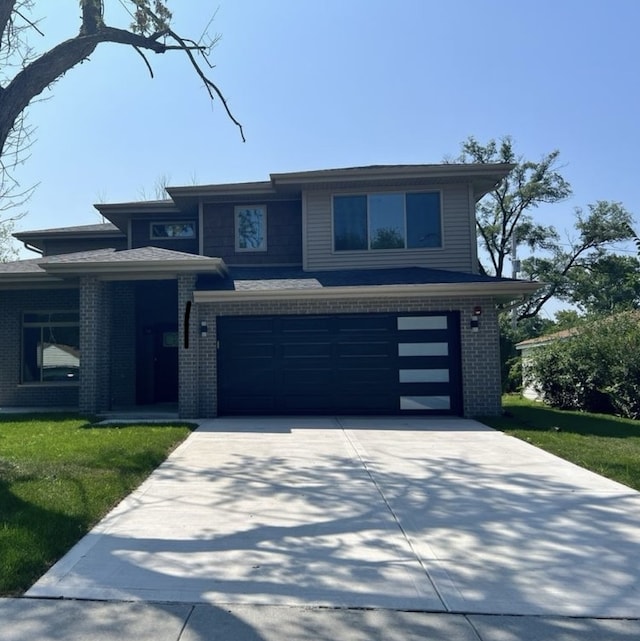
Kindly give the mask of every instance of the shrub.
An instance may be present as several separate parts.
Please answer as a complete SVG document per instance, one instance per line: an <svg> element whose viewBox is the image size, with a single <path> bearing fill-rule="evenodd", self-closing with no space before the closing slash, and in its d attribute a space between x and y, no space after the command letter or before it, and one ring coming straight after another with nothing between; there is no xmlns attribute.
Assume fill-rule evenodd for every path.
<svg viewBox="0 0 640 641"><path fill-rule="evenodd" d="M629 418L640 418L640 319L637 313L629 312L585 325L574 335L539 348L532 356L528 372L544 400L554 407L604 413L616 413Z"/></svg>

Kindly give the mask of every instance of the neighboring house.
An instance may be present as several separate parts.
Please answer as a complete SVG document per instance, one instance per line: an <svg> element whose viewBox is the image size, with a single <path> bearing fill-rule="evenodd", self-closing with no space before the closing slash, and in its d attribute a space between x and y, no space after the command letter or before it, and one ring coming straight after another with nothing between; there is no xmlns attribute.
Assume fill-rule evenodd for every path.
<svg viewBox="0 0 640 641"><path fill-rule="evenodd" d="M474 214L476 202L510 172L512 165L445 165L383 166L272 174L269 181L168 188L169 201L95 205L109 223L17 233L16 237L41 256L0 265L0 324L3 341L0 362L0 406L76 406L85 414L159 403L176 403L181 418L239 414L494 414L500 411L500 367L496 303L512 301L536 288L535 283L479 275Z"/></svg>
<svg viewBox="0 0 640 641"><path fill-rule="evenodd" d="M515 345L515 349L521 351L522 382L522 396L531 400L543 400L535 385L535 381L530 372L530 365L533 352L538 348L549 344L559 340L564 340L576 334L578 330L575 328L570 328L542 336L525 340Z"/></svg>

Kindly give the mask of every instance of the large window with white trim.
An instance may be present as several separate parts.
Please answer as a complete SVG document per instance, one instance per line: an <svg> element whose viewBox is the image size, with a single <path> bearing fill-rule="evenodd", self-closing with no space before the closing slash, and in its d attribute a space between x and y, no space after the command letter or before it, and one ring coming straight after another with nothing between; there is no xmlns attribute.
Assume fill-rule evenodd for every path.
<svg viewBox="0 0 640 641"><path fill-rule="evenodd" d="M75 311L53 311L49 312L25 312L23 316L22 339L22 383L74 383L79 381L80 350L79 345L79 313Z"/></svg>
<svg viewBox="0 0 640 641"><path fill-rule="evenodd" d="M333 197L333 215L334 251L345 251L434 248L442 247L441 197L439 191L433 192L384 193L355 195L337 195Z"/></svg>

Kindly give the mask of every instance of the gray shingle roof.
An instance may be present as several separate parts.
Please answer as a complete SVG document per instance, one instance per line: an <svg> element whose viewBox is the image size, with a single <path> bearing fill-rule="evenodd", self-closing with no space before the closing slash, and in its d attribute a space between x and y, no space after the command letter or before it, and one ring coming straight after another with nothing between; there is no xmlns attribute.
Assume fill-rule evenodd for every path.
<svg viewBox="0 0 640 641"><path fill-rule="evenodd" d="M43 269L39 267L39 264L42 260L41 256L40 258L20 260L4 263L0 263L0 275L7 274L21 274L36 273L40 272L44 273Z"/></svg>
<svg viewBox="0 0 640 641"><path fill-rule="evenodd" d="M94 263L152 262L163 261L188 261L196 263L210 261L210 257L149 246L127 250L117 251L113 249L50 256L40 261L51 264Z"/></svg>
<svg viewBox="0 0 640 641"><path fill-rule="evenodd" d="M111 223L99 223L93 224L76 226L52 228L35 230L18 231L13 235L19 238L25 236L40 236L45 235L50 236L60 235L91 234L99 234L103 233L106 235L123 234L116 226Z"/></svg>
<svg viewBox="0 0 640 641"><path fill-rule="evenodd" d="M513 282L513 280L467 273L416 267L407 268L343 270L314 272L305 272L300 268L266 267L230 267L229 277L223 281L211 279L205 276L198 278L198 290L272 291L292 289L320 289L330 287L413 285L444 283L480 283Z"/></svg>
<svg viewBox="0 0 640 641"><path fill-rule="evenodd" d="M145 262L161 268L164 262L169 269L174 265L179 264L188 270L191 263L195 272L201 266L203 271L211 269L213 263L220 263L219 259L153 247L145 247L128 250L103 249L42 257L5 263L0 263L0 282L17 277L23 277L28 280L29 276L39 275L43 276L65 274L67 267L71 270L81 267L101 266L108 269L108 265L113 265L119 273L129 264L132 269L144 269Z"/></svg>

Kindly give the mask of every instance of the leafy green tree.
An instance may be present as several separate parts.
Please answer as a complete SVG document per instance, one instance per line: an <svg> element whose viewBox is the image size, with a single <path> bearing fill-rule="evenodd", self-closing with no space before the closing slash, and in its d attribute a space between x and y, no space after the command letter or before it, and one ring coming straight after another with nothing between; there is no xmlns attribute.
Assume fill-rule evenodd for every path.
<svg viewBox="0 0 640 641"><path fill-rule="evenodd" d="M526 248L530 254L518 265L521 276L543 283L538 291L524 300L516 312L519 320L535 317L549 300L556 296L563 298L570 296L572 271L581 268L586 268L605 256L612 243L633 237L631 214L619 203L602 201L589 205L586 211L578 207L574 212L576 237L565 243L553 226L541 225L535 221L532 211L541 205L559 203L571 195L571 187L558 170L558 150L545 155L538 161L527 160L515 153L512 139L506 136L499 141L491 140L484 146L471 136L462 146L458 162L495 163L507 163L515 165L509 175L476 206L476 225L483 255L487 258L481 258L480 272L505 277L513 246Z"/></svg>
<svg viewBox="0 0 640 641"><path fill-rule="evenodd" d="M520 352L514 346L522 341L556 331L554 321L537 316L524 319L513 326L507 313L499 315L500 331L501 376L503 392L508 393L520 391L522 384L522 369Z"/></svg>
<svg viewBox="0 0 640 641"><path fill-rule="evenodd" d="M576 305L584 312L589 315L605 315L624 310L637 309L640 305L640 262L636 257L613 254L603 256L592 262L578 266L569 273L567 291L563 298Z"/></svg>
<svg viewBox="0 0 640 641"><path fill-rule="evenodd" d="M579 314L575 309L561 309L556 312L554 316L554 323L552 331L559 331L573 328L584 322L584 317Z"/></svg>
<svg viewBox="0 0 640 641"><path fill-rule="evenodd" d="M545 283L536 293L527 299L519 309L519 317L523 318L537 314L548 300L555 297L575 303L574 289L576 275L590 270L608 256L612 244L629 238L629 230L632 216L620 203L603 201L599 201L594 205L589 205L586 214L581 208L575 209L575 227L578 233L576 238L565 244L559 242L548 246L546 254L531 256L521 261L521 272L524 277Z"/></svg>
<svg viewBox="0 0 640 641"><path fill-rule="evenodd" d="M640 417L640 317L637 311L619 313L613 316L581 325L573 335L536 349L533 353L528 371L545 401L553 406L566 409L616 413L634 419Z"/></svg>
<svg viewBox="0 0 640 641"><path fill-rule="evenodd" d="M239 128L243 141L244 137L241 124L234 118L220 89L210 77L211 64L210 55L217 38L212 38L205 32L197 41L173 30L171 25L172 15L166 0L109 0L114 4L120 4L130 13L130 25L114 26L106 23L104 18L105 0L79 0L80 11L79 30L75 36L61 42L46 52L37 52L29 37L34 33L41 33L37 11L55 11L55 3L33 0L0 0L0 212L5 212L24 203L30 194L30 188L22 188L13 177L13 169L25 159L25 151L29 148L32 132L25 119L27 108L42 92L78 64L87 60L97 47L104 43L112 43L129 47L142 58L152 76L152 69L147 54L178 53L185 56L193 71L200 79L210 99L219 99L229 118ZM8 228L0 223L0 248ZM17 216L4 216L5 224Z"/></svg>
<svg viewBox="0 0 640 641"><path fill-rule="evenodd" d="M498 141L492 139L484 146L473 137L469 137L462 145L462 151L456 162L467 163L502 163L515 165L510 173L497 187L478 203L476 210L476 226L479 239L487 260L480 259L480 272L500 277L505 276L513 241L517 244L527 244L531 250L544 249L554 245L558 238L557 233L553 228L536 223L530 211L542 205L560 202L571 195L571 187L558 170L559 151L554 151L544 156L537 162L523 159L515 154L512 138L507 136Z"/></svg>

